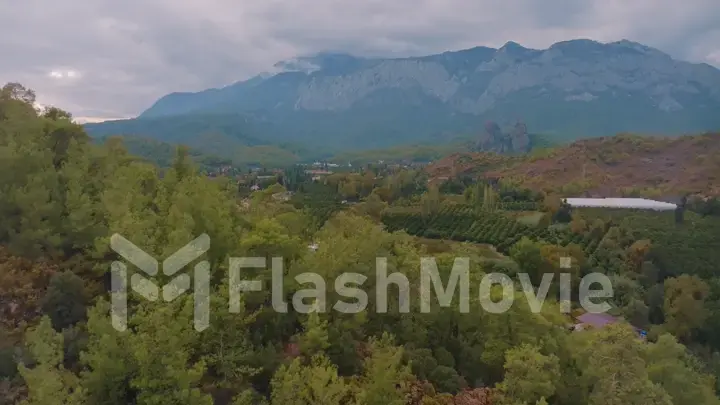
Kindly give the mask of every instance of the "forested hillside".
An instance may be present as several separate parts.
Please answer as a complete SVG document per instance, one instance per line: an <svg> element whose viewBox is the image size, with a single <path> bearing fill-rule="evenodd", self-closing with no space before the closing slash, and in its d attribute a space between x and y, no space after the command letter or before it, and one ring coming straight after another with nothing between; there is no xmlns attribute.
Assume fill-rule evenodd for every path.
<svg viewBox="0 0 720 405"><path fill-rule="evenodd" d="M97 146L61 109L35 112L33 92L11 83L0 94L0 404L53 405L169 405L173 404L292 405L607 405L718 405L720 282L706 265L720 250L711 244L716 218L687 217L687 226L704 230L669 238L667 230L676 224L660 220L655 228L646 227L648 220L600 218L603 215L569 213L559 199L510 186L493 191L479 183L466 187L429 187L424 172L370 167L356 173L332 174L320 183L306 179L301 170L286 171L282 181L239 200L237 184L200 175L185 148L179 148L169 168L163 169L130 155L117 137ZM430 254L430 243L409 233L421 233L427 238L442 238L454 248L434 252L442 277L447 278L456 255L470 256L473 286L487 273L499 271L514 276L516 270L559 272L557 257L571 255L574 279L594 269L612 276L617 293L610 303L629 320L596 330L569 332L570 316L560 312L554 293L539 313L532 312L521 291L510 310L499 315L481 310L476 289L470 297L470 313L461 313L456 299L449 308L433 304L428 314L419 311L420 258ZM193 295L185 293L170 302L150 301L130 292L128 331L118 332L111 325L108 276L111 262L122 259L110 250L110 235L119 233L156 258L165 258L204 232L212 242L203 259L211 265L210 328L198 333L193 327ZM376 257L387 257L388 271L406 274L412 296L409 313L402 311L394 287L390 288L387 311L380 311L376 295L368 293L369 308L359 313L275 311L268 284L270 269L243 269L244 278L265 281L264 291L242 293L230 313L229 257L283 257L285 302L307 286L294 277L310 270L329 280L349 270L368 277L363 288L370 292L379 282L375 273ZM704 258L667 271L659 258L672 255L675 247ZM514 225L511 213L531 208L545 215L537 224ZM494 248L460 241L474 239L508 253L504 259L480 260ZM639 319L649 331L647 340L641 340L631 326ZM328 304L343 299L329 281ZM288 189L295 192L289 200L278 198ZM160 273L157 280L163 285L170 277ZM501 299L501 288L491 294Z"/></svg>
<svg viewBox="0 0 720 405"><path fill-rule="evenodd" d="M341 163L365 164L369 162L385 161L390 162L427 162L441 160L450 155L475 150L483 151L487 133L480 130L474 133L453 138L442 144L414 144L381 149L362 150L342 153L332 156L330 160ZM545 149L553 146L562 141L560 138L532 133L528 135L529 142L527 146L532 150ZM522 154L525 150L515 151L511 150L499 151L495 149L498 153L503 152L507 154Z"/></svg>
<svg viewBox="0 0 720 405"><path fill-rule="evenodd" d="M167 143L146 138L127 136L119 140L127 150L131 154L145 159L150 162L160 167L165 168L170 167L176 156L176 150L179 145ZM188 155L201 169L210 170L215 169L223 165L230 165L233 163L232 159L219 157L205 154L193 148L187 148ZM108 142L110 137L95 139L95 143L102 144Z"/></svg>

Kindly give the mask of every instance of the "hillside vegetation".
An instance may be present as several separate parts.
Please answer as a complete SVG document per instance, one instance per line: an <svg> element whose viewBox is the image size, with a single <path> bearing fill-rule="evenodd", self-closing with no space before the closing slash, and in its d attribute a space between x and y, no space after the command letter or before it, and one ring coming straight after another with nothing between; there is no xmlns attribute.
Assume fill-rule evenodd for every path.
<svg viewBox="0 0 720 405"><path fill-rule="evenodd" d="M0 405L720 405L720 279L711 266L718 258L717 217L689 216L684 224L646 214L606 218L600 214L571 212L559 199L502 183L497 187L477 181L453 195L429 184L424 172L374 166L351 173L334 173L317 183L299 166L281 173L283 180L241 197L237 183L221 176L211 180L197 170L186 148L179 147L171 164L162 169L129 153L117 137L97 146L66 112L53 108L38 112L33 108L34 94L16 83L0 88ZM611 277L616 294L606 300L619 322L604 328L571 332L572 315L560 309L557 276L551 282L549 295L540 309L535 311L518 285L507 293L498 285L483 291L481 281L487 274L500 272L515 278L518 271L529 274L535 287L545 274L570 273L573 291L582 275L598 271ZM149 277L153 285L182 287L182 275L194 280L193 290L174 296L136 293L140 271L112 248L117 233L154 258L164 259L162 272ZM468 286L467 300L454 299L447 305L424 294L421 262L433 251L443 288L449 287L456 256L472 258L461 286ZM264 259L268 268L241 268L240 279L261 283L261 291L243 291L233 280L238 258ZM211 246L178 273L170 275L166 266L188 258L189 243L204 233ZM519 223L509 213L536 209L543 215L536 225ZM495 302L511 297L515 300L505 312L487 311L485 297ZM204 301L197 275L208 271L210 296ZM110 296L125 301L127 309L111 313ZM386 262L390 283L377 271L378 257ZM572 294L569 309L581 310L578 297ZM209 319L198 313L199 302L207 304ZM520 159L487 154L502 163ZM438 238L453 239L459 243L427 243ZM126 273L115 271L118 260L127 265ZM644 340L631 325L649 331ZM559 259L571 258L569 268Z"/></svg>
<svg viewBox="0 0 720 405"><path fill-rule="evenodd" d="M464 135L453 138L442 144L420 144L399 146L383 149L361 150L343 153L333 156L330 160L341 163L349 162L363 164L370 162L384 161L391 162L427 162L440 160L450 155L473 150L484 150L482 145L485 135L481 129L470 135ZM528 133L529 142L528 147L533 150L548 148L563 140L561 138L552 136ZM522 151L506 151L507 154L518 154Z"/></svg>
<svg viewBox="0 0 720 405"><path fill-rule="evenodd" d="M720 195L720 134L716 133L674 138L622 135L577 141L569 145L555 148L537 150L524 157L504 157L484 153L454 154L431 165L426 169L432 177L436 177L467 174L493 178L499 178L518 183L535 190L556 190L567 196L589 195L594 196L644 196L649 197L676 196L688 193Z"/></svg>
<svg viewBox="0 0 720 405"><path fill-rule="evenodd" d="M323 156L322 152L318 151L311 152L303 147L293 145L287 142L271 144L244 139L231 137L220 132L193 132L192 128L182 129L187 135L178 138L153 137L151 133L143 131L133 132L125 132L112 130L98 134L94 139L101 143L109 137L120 137L132 153L146 158L164 167L173 154L177 145L184 145L188 147L198 162L203 166L207 160L210 164L215 161L224 161L239 167L252 165L265 166L280 166L291 165L303 159Z"/></svg>

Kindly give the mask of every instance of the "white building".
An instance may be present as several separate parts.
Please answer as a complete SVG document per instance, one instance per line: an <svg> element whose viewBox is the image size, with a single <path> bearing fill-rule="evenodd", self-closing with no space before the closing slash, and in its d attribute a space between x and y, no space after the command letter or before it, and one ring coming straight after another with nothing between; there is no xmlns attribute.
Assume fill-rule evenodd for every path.
<svg viewBox="0 0 720 405"><path fill-rule="evenodd" d="M569 205L573 207L580 207L611 208L644 209L648 210L665 211L675 210L677 206L676 204L640 198L567 198L566 200Z"/></svg>

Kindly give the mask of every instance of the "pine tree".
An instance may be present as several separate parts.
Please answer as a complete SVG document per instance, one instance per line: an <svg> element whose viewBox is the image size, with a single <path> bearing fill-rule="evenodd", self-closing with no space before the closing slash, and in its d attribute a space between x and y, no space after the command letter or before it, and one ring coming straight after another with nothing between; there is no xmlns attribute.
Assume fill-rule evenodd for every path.
<svg viewBox="0 0 720 405"><path fill-rule="evenodd" d="M80 405L85 403L85 392L81 387L78 379L73 373L65 369L63 365L63 336L53 330L49 317L43 317L38 325L30 331L27 337L28 349L35 363L34 367L30 368L23 364L19 364L19 371L28 386L28 398L20 405Z"/></svg>

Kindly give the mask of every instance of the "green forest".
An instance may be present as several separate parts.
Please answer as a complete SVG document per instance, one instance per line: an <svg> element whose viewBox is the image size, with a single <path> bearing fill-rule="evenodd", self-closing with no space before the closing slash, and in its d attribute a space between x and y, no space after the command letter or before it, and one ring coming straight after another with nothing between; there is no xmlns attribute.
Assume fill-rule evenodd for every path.
<svg viewBox="0 0 720 405"><path fill-rule="evenodd" d="M470 184L450 191L436 186L420 171L369 166L354 173L335 173L316 183L297 170L287 170L276 183L250 193L240 192L236 179L204 176L188 148L178 147L165 169L129 153L121 138L110 137L98 145L61 108L35 110L35 93L13 82L0 91L0 405L204 405L653 405L720 404L720 279L714 274L718 264L720 217L688 211L681 222L671 214L605 210L572 210L555 194L530 192L517 185ZM473 286L486 273L528 273L535 282L544 273L572 272L574 284L580 276L598 270L613 279L612 313L622 320L603 328L571 332L572 316L563 313L552 296L538 313L532 312L520 289L512 309L500 315L479 310L477 293L469 297L474 310L462 314L455 299L449 308L433 304L431 312L422 314L415 298L408 313L401 312L397 292L390 291L388 311L379 312L375 294L369 294L369 309L358 313L275 311L269 286L270 269L245 270L245 276L266 283L263 291L243 293L236 311L229 312L229 257L282 257L285 301L309 285L297 282L296 275L312 271L329 280L350 271L367 276L366 289L376 286L376 257L387 257L388 271L405 273L414 295L420 281L420 260L426 256L436 257L441 275L448 276L456 256L470 257ZM128 331L116 332L110 318L110 265L121 258L110 249L110 236L118 233L156 258L165 258L204 232L212 242L203 259L210 263L212 283L210 327L200 333L193 328L193 294L183 294L171 302L152 302L129 292ZM329 282L327 302L338 301L338 291ZM572 257L571 269L559 269L559 257ZM159 272L156 282L163 285L171 278ZM640 339L633 326L647 331L647 339ZM291 191L289 199L277 197Z"/></svg>

